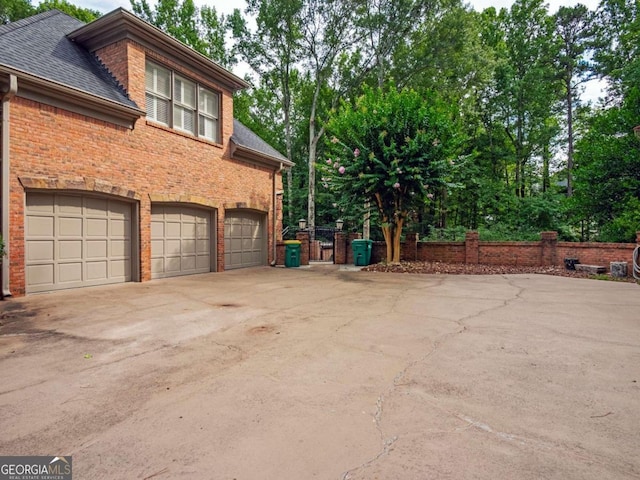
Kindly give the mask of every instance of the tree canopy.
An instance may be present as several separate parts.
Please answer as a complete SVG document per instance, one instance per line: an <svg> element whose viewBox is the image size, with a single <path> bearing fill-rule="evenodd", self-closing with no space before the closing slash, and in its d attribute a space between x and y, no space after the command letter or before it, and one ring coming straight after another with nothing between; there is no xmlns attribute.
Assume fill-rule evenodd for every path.
<svg viewBox="0 0 640 480"><path fill-rule="evenodd" d="M345 102L330 118L327 124L327 132L331 136L326 153L329 157L322 164L323 181L344 202L351 205L362 205L364 201L369 201L378 208L382 230L387 246L387 260L398 263L400 259L400 241L404 223L411 214L416 214L441 186L445 185L447 173L454 161L459 139L453 121L453 113L448 105L438 100L434 94L426 92L422 94L410 89L397 90L393 84L386 90L375 88L365 88L364 93L352 104Z"/></svg>

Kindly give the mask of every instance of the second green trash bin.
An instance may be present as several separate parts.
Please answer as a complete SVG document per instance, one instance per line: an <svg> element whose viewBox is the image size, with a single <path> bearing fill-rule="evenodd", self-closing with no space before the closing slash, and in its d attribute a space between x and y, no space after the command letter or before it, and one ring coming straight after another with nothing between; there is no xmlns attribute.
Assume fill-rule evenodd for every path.
<svg viewBox="0 0 640 480"><path fill-rule="evenodd" d="M366 266L370 264L373 241L369 240L361 239L352 239L352 245L354 260L354 265L359 266Z"/></svg>
<svg viewBox="0 0 640 480"><path fill-rule="evenodd" d="M300 267L300 260L301 242L297 240L288 240L284 242L285 244L285 267Z"/></svg>

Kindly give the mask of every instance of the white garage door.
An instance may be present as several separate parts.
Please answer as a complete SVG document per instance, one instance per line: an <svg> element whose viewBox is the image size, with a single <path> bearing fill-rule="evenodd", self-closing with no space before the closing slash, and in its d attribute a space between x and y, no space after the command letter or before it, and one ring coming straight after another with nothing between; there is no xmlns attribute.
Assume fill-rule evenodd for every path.
<svg viewBox="0 0 640 480"><path fill-rule="evenodd" d="M211 230L212 224L210 211L185 206L153 205L152 210L151 240L152 264L152 278L158 278L211 272Z"/></svg>
<svg viewBox="0 0 640 480"><path fill-rule="evenodd" d="M109 199L57 193L28 193L26 199L25 237L26 243L26 277L27 293L131 281L131 204Z"/></svg>
<svg viewBox="0 0 640 480"><path fill-rule="evenodd" d="M266 250L267 246L266 233L264 226L266 215L250 212L241 212L227 211L225 214L225 230L224 234L225 250L225 269L231 269L255 266L265 265L267 260Z"/></svg>

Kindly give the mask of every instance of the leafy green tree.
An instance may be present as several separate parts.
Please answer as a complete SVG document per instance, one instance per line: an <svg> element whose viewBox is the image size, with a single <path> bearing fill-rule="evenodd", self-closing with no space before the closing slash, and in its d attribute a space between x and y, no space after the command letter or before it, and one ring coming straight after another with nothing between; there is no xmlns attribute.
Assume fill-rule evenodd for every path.
<svg viewBox="0 0 640 480"><path fill-rule="evenodd" d="M334 189L343 204L362 205L363 200L368 200L377 207L387 250L387 262L400 262L400 244L403 227L410 215L433 198L433 192L444 184L449 164L458 149L459 138L453 120L451 108L440 101L432 94L421 95L413 90L398 90L393 86L388 90L366 88L363 95L353 104L343 102L338 111L332 115L327 125L327 131L332 137L327 146L329 156L320 167L324 178Z"/></svg>
<svg viewBox="0 0 640 480"><path fill-rule="evenodd" d="M193 0L159 0L152 7L147 0L130 0L133 13L202 54L228 68L236 64L234 49L226 47L225 36L227 31L228 19L224 14L218 15L214 7L205 6L201 9L197 8Z"/></svg>
<svg viewBox="0 0 640 480"><path fill-rule="evenodd" d="M546 130L549 118L553 115L553 105L557 102L560 87L552 61L556 56L556 45L553 41L553 23L542 0L517 0L508 12L503 10L501 14L506 50L505 61L498 70L498 94L505 130L514 150L515 195L521 198L527 194L527 170L535 154L541 154L544 146L550 138Z"/></svg>
<svg viewBox="0 0 640 480"><path fill-rule="evenodd" d="M101 16L100 12L95 10L79 7L65 0L44 0L35 8L35 13L39 13L55 9L59 10L86 23L88 23L96 19Z"/></svg>
<svg viewBox="0 0 640 480"><path fill-rule="evenodd" d="M34 14L34 9L30 1L31 0L2 0L0 3L0 24L6 24L30 16Z"/></svg>

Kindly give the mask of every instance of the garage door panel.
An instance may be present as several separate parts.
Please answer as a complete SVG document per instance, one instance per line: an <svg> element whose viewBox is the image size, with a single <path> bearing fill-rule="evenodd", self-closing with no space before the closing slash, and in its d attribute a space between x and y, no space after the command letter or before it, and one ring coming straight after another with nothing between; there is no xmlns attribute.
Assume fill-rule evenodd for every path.
<svg viewBox="0 0 640 480"><path fill-rule="evenodd" d="M114 200L76 195L49 193L28 193L26 204L26 250L27 293L129 281L131 277L131 204ZM116 268L109 268L112 254L117 254L120 265Z"/></svg>
<svg viewBox="0 0 640 480"><path fill-rule="evenodd" d="M131 262L124 260L110 260L109 265L111 270L109 275L114 278L120 277L125 278L130 276L131 268Z"/></svg>
<svg viewBox="0 0 640 480"><path fill-rule="evenodd" d="M195 254L196 252L196 240L194 239L187 239L182 241L182 254Z"/></svg>
<svg viewBox="0 0 640 480"><path fill-rule="evenodd" d="M166 237L171 238L180 238L181 234L181 224L178 222L168 222L165 226L165 233Z"/></svg>
<svg viewBox="0 0 640 480"><path fill-rule="evenodd" d="M53 286L54 282L54 267L51 263L47 265L28 265L26 269L26 274L30 281L31 285L43 287L44 286Z"/></svg>
<svg viewBox="0 0 640 480"><path fill-rule="evenodd" d="M115 236L119 236L123 237L128 238L131 231L131 227L130 222L124 219L109 219L109 226L111 234Z"/></svg>
<svg viewBox="0 0 640 480"><path fill-rule="evenodd" d="M151 226L151 235L152 239L159 238L163 238L164 236L164 229L165 225L164 222L154 221L152 221Z"/></svg>
<svg viewBox="0 0 640 480"><path fill-rule="evenodd" d="M26 256L27 260L35 261L42 260L46 260L53 257L54 251L54 240L43 240L41 241L33 241L27 244Z"/></svg>
<svg viewBox="0 0 640 480"><path fill-rule="evenodd" d="M54 205L52 201L53 195L51 194L36 193L32 193L27 196L26 207L28 212L33 213L43 213L52 214L54 211Z"/></svg>
<svg viewBox="0 0 640 480"><path fill-rule="evenodd" d="M88 240L86 243L87 249L86 258L90 259L103 258L107 258L107 240Z"/></svg>
<svg viewBox="0 0 640 480"><path fill-rule="evenodd" d="M180 272L181 270L181 264L180 257L169 257L165 259L165 272L169 273L170 272Z"/></svg>
<svg viewBox="0 0 640 480"><path fill-rule="evenodd" d="M107 260L101 260L103 261L89 262L87 264L87 276L88 280L99 280L107 278L108 264Z"/></svg>
<svg viewBox="0 0 640 480"><path fill-rule="evenodd" d="M33 216L31 217L27 217L26 228L26 235L30 237L38 236L42 236L49 237L53 236L55 232L54 225L54 218L39 216Z"/></svg>
<svg viewBox="0 0 640 480"><path fill-rule="evenodd" d="M181 269L186 270L195 270L196 268L196 259L195 255L191 256L182 256L181 259L182 260Z"/></svg>
<svg viewBox="0 0 640 480"><path fill-rule="evenodd" d="M163 273L165 272L164 265L164 258L152 258L151 266L152 270L152 272L159 273Z"/></svg>
<svg viewBox="0 0 640 480"><path fill-rule="evenodd" d="M86 222L87 227L86 236L93 236L102 237L107 236L108 228L108 223L107 219L88 218Z"/></svg>
<svg viewBox="0 0 640 480"><path fill-rule="evenodd" d="M58 195L56 205L57 211L61 214L68 214L83 215L83 197L78 196L62 195Z"/></svg>
<svg viewBox="0 0 640 480"><path fill-rule="evenodd" d="M79 217L58 217L57 228L54 234L60 237L82 237L83 233L83 219Z"/></svg>
<svg viewBox="0 0 640 480"><path fill-rule="evenodd" d="M112 258L126 257L130 257L131 253L131 242L127 240L115 240L111 242L111 249L109 253L109 257Z"/></svg>
<svg viewBox="0 0 640 480"><path fill-rule="evenodd" d="M90 216L108 216L108 200L104 199L94 198L86 198L85 203L85 209L86 213Z"/></svg>
<svg viewBox="0 0 640 480"><path fill-rule="evenodd" d="M181 251L181 241L178 239L169 239L165 241L166 250L165 253L167 255L180 255Z"/></svg>
<svg viewBox="0 0 640 480"><path fill-rule="evenodd" d="M83 280L82 272L83 274L83 267L82 262L76 262L74 263L67 263L59 264L58 269L58 273L57 284L74 283L81 283Z"/></svg>
<svg viewBox="0 0 640 480"><path fill-rule="evenodd" d="M58 240L58 258L61 260L81 260L83 255L83 240Z"/></svg>
<svg viewBox="0 0 640 480"><path fill-rule="evenodd" d="M210 265L210 257L207 253L206 255L198 255L196 258L196 268L200 269L201 268L208 268Z"/></svg>
<svg viewBox="0 0 640 480"><path fill-rule="evenodd" d="M161 240L156 239L151 241L151 244L152 252L160 257L164 256L165 254L164 246L165 242Z"/></svg>
<svg viewBox="0 0 640 480"><path fill-rule="evenodd" d="M210 241L211 235L211 211L183 206L152 205L152 277L157 278L208 272L211 271Z"/></svg>
<svg viewBox="0 0 640 480"><path fill-rule="evenodd" d="M210 252L210 244L209 240L204 240L198 239L196 243L196 252L199 254L208 256Z"/></svg>

